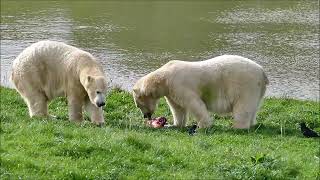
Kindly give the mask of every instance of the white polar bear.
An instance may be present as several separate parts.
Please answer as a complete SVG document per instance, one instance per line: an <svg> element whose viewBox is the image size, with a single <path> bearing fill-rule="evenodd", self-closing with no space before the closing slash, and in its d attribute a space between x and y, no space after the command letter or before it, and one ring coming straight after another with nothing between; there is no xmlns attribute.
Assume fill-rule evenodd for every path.
<svg viewBox="0 0 320 180"><path fill-rule="evenodd" d="M13 62L13 70L11 78L16 89L23 98L28 106L30 116L48 116L47 103L55 97L63 96L67 96L69 111L69 120L79 122L83 121L82 110L83 105L90 115L92 122L100 125L104 123L103 111L101 107L105 105L105 95L107 88L107 82L103 70L101 66L90 53L84 51L61 42L49 41L40 41L26 48Z"/></svg>
<svg viewBox="0 0 320 180"><path fill-rule="evenodd" d="M220 114L232 112L234 119L233 128L244 129L256 124L256 115L261 101L265 93L266 87L268 80L261 66L250 60L241 56L229 55L224 55L204 61L196 62L171 61L155 71L143 77L137 81L133 88L133 97L138 108L140 108L145 118L150 118L155 110L158 99L164 96L172 112L175 126L182 127L186 125L188 111L195 116L200 128L210 127L212 124L208 111L214 112Z"/></svg>

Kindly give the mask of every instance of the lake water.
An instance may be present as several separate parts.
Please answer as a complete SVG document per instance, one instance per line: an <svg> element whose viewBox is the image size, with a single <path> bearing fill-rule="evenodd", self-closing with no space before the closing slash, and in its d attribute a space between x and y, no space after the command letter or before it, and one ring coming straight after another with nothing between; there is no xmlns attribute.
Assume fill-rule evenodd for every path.
<svg viewBox="0 0 320 180"><path fill-rule="evenodd" d="M36 41L47 39L62 41L85 50L98 57L111 79L113 84L129 90L137 79L161 66L170 60L175 59L190 61L196 61L203 60L224 54L231 54L240 55L252 59L264 67L270 81L267 92L267 96L288 97L317 100L319 96L319 20L318 1L294 1L290 0L272 1L257 0L253 1L186 1L102 1L54 1L48 2L36 0L32 1L11 1L1 0L1 86L13 87L8 80L13 59L25 48Z"/></svg>

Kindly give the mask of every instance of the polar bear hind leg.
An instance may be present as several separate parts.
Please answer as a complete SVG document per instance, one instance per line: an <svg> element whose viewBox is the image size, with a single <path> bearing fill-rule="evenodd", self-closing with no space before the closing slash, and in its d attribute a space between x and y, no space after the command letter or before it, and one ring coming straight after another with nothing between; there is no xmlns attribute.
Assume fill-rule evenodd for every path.
<svg viewBox="0 0 320 180"><path fill-rule="evenodd" d="M32 90L28 90L31 91L22 96L27 104L29 111L30 118L31 117L48 117L48 102L47 98L44 93L38 92L36 91L32 92Z"/></svg>
<svg viewBox="0 0 320 180"><path fill-rule="evenodd" d="M245 99L244 98L240 99L235 105L233 110L234 122L233 127L237 129L247 129L251 127L252 126L256 125L256 114L258 110L260 99L261 98L252 99L252 97L249 97Z"/></svg>
<svg viewBox="0 0 320 180"><path fill-rule="evenodd" d="M245 111L243 112L238 112L234 113L234 121L233 128L240 129L246 129L251 128L249 127L253 125L257 122L255 122L256 112Z"/></svg>
<svg viewBox="0 0 320 180"><path fill-rule="evenodd" d="M28 107L30 117L47 117L48 115L48 108L47 103L48 105L48 100L45 94L39 91L40 90L30 85L32 84L32 83L24 79L20 80L14 79L12 76L12 79L16 89L22 97L26 103Z"/></svg>

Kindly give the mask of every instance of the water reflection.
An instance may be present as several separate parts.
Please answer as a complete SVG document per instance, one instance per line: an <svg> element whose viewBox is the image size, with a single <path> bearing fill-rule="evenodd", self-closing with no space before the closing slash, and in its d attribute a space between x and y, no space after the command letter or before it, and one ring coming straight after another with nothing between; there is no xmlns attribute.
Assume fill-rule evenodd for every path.
<svg viewBox="0 0 320 180"><path fill-rule="evenodd" d="M1 1L1 85L10 86L8 79L13 59L28 45L39 40L48 39L62 41L86 50L98 57L114 83L127 89L131 88L136 79L153 70L172 59L178 59L190 61L201 60L223 54L235 54L244 56L252 59L264 66L271 82L267 94L271 96L287 96L305 99L318 99L319 86L318 37L318 16L317 2L307 1L283 1L279 2L249 1L234 2L221 0L212 2L208 1L193 2L189 1L165 1L108 2L100 1L58 1L54 2L32 1Z"/></svg>

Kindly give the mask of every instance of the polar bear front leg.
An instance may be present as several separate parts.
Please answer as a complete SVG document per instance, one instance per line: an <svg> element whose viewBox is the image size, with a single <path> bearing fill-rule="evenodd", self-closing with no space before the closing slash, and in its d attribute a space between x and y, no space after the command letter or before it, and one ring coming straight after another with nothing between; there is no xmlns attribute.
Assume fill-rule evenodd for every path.
<svg viewBox="0 0 320 180"><path fill-rule="evenodd" d="M85 102L85 109L90 116L91 122L97 125L102 125L104 124L104 120L103 111L102 107L99 108L92 104L90 100L89 99L88 97Z"/></svg>
<svg viewBox="0 0 320 180"><path fill-rule="evenodd" d="M190 97L186 99L185 104L187 108L195 117L198 122L199 129L200 128L207 128L211 126L212 125L212 121L208 112L207 108L205 104L198 96L193 94L194 95L187 96Z"/></svg>
<svg viewBox="0 0 320 180"><path fill-rule="evenodd" d="M68 106L69 120L71 121L78 122L82 122L83 120L82 110L83 102L82 98L79 98L75 96L69 96L68 99Z"/></svg>
<svg viewBox="0 0 320 180"><path fill-rule="evenodd" d="M165 98L168 104L173 115L174 121L174 126L180 127L184 127L186 126L187 118L188 120L187 116L187 112L185 108L183 108L175 103L175 102L170 99L166 97L167 98Z"/></svg>

